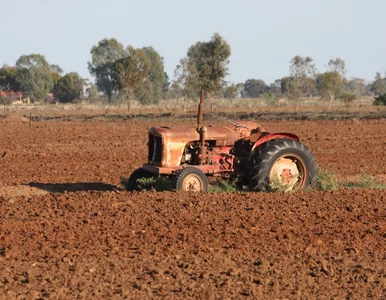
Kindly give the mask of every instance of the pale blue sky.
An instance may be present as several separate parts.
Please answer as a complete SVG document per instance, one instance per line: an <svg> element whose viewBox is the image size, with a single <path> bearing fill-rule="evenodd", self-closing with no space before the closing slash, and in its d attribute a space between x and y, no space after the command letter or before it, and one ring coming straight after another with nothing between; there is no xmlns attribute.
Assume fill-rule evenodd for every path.
<svg viewBox="0 0 386 300"><path fill-rule="evenodd" d="M14 65L19 56L23 54L39 53L44 55L50 64L58 64L67 72L77 71L82 77L91 77L87 68L87 63L90 59L90 50L100 39L113 37L126 46L130 44L135 47L153 46L164 58L166 71L172 80L175 67L181 58L185 56L189 47L199 41L209 40L215 31L221 34L230 44L232 51L229 68L230 74L227 79L236 83L252 78L263 79L268 84L288 74L290 60L294 55L310 56L314 58L319 71L324 71L329 59L339 57L345 60L348 72L347 77L360 77L370 81L374 78L376 72L386 73L386 0L240 0L236 1L222 0L196 0L192 1L162 0L133 1L127 0L0 0L0 64Z"/></svg>

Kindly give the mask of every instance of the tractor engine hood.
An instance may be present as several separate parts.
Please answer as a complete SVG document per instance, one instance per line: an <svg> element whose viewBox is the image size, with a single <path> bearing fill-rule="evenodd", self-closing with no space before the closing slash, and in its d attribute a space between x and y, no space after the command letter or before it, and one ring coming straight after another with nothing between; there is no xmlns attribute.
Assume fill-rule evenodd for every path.
<svg viewBox="0 0 386 300"><path fill-rule="evenodd" d="M172 142L181 142L186 143L194 141L199 141L200 137L199 133L197 128L189 127L180 127L176 128L162 127L152 127L150 130L150 134L162 137L164 141ZM206 139L209 140L216 140L216 145L222 146L231 145L237 140L240 139L240 135L235 131L228 127L208 127Z"/></svg>
<svg viewBox="0 0 386 300"><path fill-rule="evenodd" d="M200 141L200 136L199 131L193 127L178 127L174 128L166 127L152 127L149 131L149 156L148 163L156 166L160 166L168 168L177 167L181 164L181 158L187 143L191 142ZM257 130L260 131L266 131L255 122L242 121L244 122L231 122L233 125L220 127L212 126L207 127L207 131L205 137L206 141L215 141L215 147L232 146L238 140L249 136Z"/></svg>
<svg viewBox="0 0 386 300"><path fill-rule="evenodd" d="M255 132L265 132L264 128L263 128L258 124L254 122L248 121L241 121L239 122L230 122L233 123L229 126L211 126L207 127L206 140L211 141L216 141L216 146L231 146L238 140L242 138L246 138ZM150 134L161 137L172 142L186 142L199 141L200 137L199 132L197 128L191 127L178 127L174 128L170 127L152 127L149 132Z"/></svg>

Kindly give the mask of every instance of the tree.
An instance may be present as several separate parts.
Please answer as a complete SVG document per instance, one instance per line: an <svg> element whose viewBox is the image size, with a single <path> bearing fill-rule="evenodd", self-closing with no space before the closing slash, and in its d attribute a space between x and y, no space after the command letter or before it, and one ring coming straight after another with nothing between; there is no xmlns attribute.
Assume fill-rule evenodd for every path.
<svg viewBox="0 0 386 300"><path fill-rule="evenodd" d="M292 99L296 101L296 108L297 110L301 99L306 95L312 94L315 89L314 79L316 75L316 70L315 65L311 57L307 57L295 56L290 63L290 72L291 76L286 78L282 86L287 91L289 99Z"/></svg>
<svg viewBox="0 0 386 300"><path fill-rule="evenodd" d="M29 55L23 55L17 60L16 64L17 70L16 81L20 86L21 90L25 95L30 97L34 100L40 100L47 96L48 93L52 90L53 86L52 74L51 71L50 66L43 55L37 54L31 54Z"/></svg>
<svg viewBox="0 0 386 300"><path fill-rule="evenodd" d="M53 73L61 74L63 73L63 69L58 65L54 64L52 64L51 63L50 68Z"/></svg>
<svg viewBox="0 0 386 300"><path fill-rule="evenodd" d="M61 75L63 72L62 68L60 66L53 64L50 65L50 67L52 76L53 84L54 88L56 84L57 84L61 77Z"/></svg>
<svg viewBox="0 0 386 300"><path fill-rule="evenodd" d="M344 76L346 72L345 66L345 62L339 58L334 59L330 59L328 63L329 69L326 73L320 74L317 78L317 89L319 93L322 97L329 97L328 111L331 107L332 101L340 94L341 94L343 90ZM347 100L351 98L347 96Z"/></svg>
<svg viewBox="0 0 386 300"><path fill-rule="evenodd" d="M151 84L152 95L154 103L158 103L159 99L163 96L163 92L166 87L167 90L167 76L164 70L164 61L158 52L151 47L144 47L143 49L145 53L149 59L151 63L151 67L149 73Z"/></svg>
<svg viewBox="0 0 386 300"><path fill-rule="evenodd" d="M246 96L244 95L246 95L244 83L240 83L236 84L237 93L237 97L241 98L245 98Z"/></svg>
<svg viewBox="0 0 386 300"><path fill-rule="evenodd" d="M104 39L98 42L98 45L93 46L90 52L91 54L91 62L88 62L88 68L91 75L95 77L96 85L99 89L101 91L107 95L109 103L111 103L113 93L117 90L117 78L114 73L115 71L115 62L125 56L123 45L116 40L117 39L111 38L113 39Z"/></svg>
<svg viewBox="0 0 386 300"><path fill-rule="evenodd" d="M235 84L231 83L233 84L228 85L228 84L223 87L223 93L225 98L228 99L233 99L237 97L238 90Z"/></svg>
<svg viewBox="0 0 386 300"><path fill-rule="evenodd" d="M215 33L209 42L199 42L189 48L187 55L189 62L192 62L196 67L198 74L198 88L206 91L211 96L211 112L213 109L213 102L215 95L220 89L223 81L228 72L229 58L231 54L231 49L228 43L217 33Z"/></svg>
<svg viewBox="0 0 386 300"><path fill-rule="evenodd" d="M121 94L125 94L127 98L127 102L128 114L132 113L131 112L131 101L136 93L142 92L148 88L151 83L150 75L151 63L147 55L143 49L136 49L130 46L126 49L126 53L125 57L120 59L116 61L114 69L115 69L115 79L118 84L118 88Z"/></svg>
<svg viewBox="0 0 386 300"><path fill-rule="evenodd" d="M335 72L341 75L341 77L344 77L346 73L346 69L344 60L340 58L336 58L334 59L330 59L328 63L329 71L331 72Z"/></svg>
<svg viewBox="0 0 386 300"><path fill-rule="evenodd" d="M341 100L343 100L344 103L347 108L357 97L355 94L351 93L343 93L339 96Z"/></svg>
<svg viewBox="0 0 386 300"><path fill-rule="evenodd" d="M86 79L85 78L86 91L85 89L87 99L89 103L94 104L99 100L99 91L95 84L94 84Z"/></svg>
<svg viewBox="0 0 386 300"><path fill-rule="evenodd" d="M358 78L353 78L350 80L344 80L345 90L346 90L350 93L353 94L358 97L363 96L365 95L367 87L367 85L364 79Z"/></svg>
<svg viewBox="0 0 386 300"><path fill-rule="evenodd" d="M198 73L196 68L194 64L186 58L182 58L177 66L174 73L174 77L173 88L177 91L177 95L180 95L184 100L184 113L186 110L187 102L188 98L192 98L197 94L198 78Z"/></svg>
<svg viewBox="0 0 386 300"><path fill-rule="evenodd" d="M386 105L386 92L385 94L377 96L377 98L376 96L373 104L378 106L379 105Z"/></svg>
<svg viewBox="0 0 386 300"><path fill-rule="evenodd" d="M78 73L74 72L75 73L69 73L60 78L56 84L53 89L54 96L59 99L60 102L65 103L72 102L76 99L78 99L82 96L85 80L80 77Z"/></svg>
<svg viewBox="0 0 386 300"><path fill-rule="evenodd" d="M17 67L3 66L0 70L0 91L4 91L8 90L15 91L20 91L21 89L17 81Z"/></svg>
<svg viewBox="0 0 386 300"><path fill-rule="evenodd" d="M386 78L382 78L381 74L380 73L376 73L375 81L373 82L371 86L371 90L376 96L386 94Z"/></svg>
<svg viewBox="0 0 386 300"><path fill-rule="evenodd" d="M244 86L247 98L248 97L253 98L257 98L262 94L266 92L268 87L263 80L257 79L249 79L245 82Z"/></svg>
<svg viewBox="0 0 386 300"><path fill-rule="evenodd" d="M266 92L260 95L260 97L264 99L269 106L272 106L277 104L278 103L278 99L275 94L271 90L267 90Z"/></svg>
<svg viewBox="0 0 386 300"><path fill-rule="evenodd" d="M282 81L281 79L278 79L269 85L268 90L270 92L278 99L282 97L281 85Z"/></svg>
<svg viewBox="0 0 386 300"><path fill-rule="evenodd" d="M325 73L318 75L316 82L318 93L323 97L328 97L329 99L328 110L330 109L332 102L335 98L335 97L341 93L343 85L343 80L341 76L338 72L325 72Z"/></svg>

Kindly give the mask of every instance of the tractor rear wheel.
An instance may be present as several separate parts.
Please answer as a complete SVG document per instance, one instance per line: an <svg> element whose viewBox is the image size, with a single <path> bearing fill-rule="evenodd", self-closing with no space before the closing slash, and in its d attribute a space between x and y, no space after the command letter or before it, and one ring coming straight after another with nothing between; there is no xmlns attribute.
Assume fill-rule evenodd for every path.
<svg viewBox="0 0 386 300"><path fill-rule="evenodd" d="M178 172L175 178L174 186L176 190L188 191L199 192L207 192L208 188L208 179L206 175L199 169L195 167L187 167Z"/></svg>
<svg viewBox="0 0 386 300"><path fill-rule="evenodd" d="M135 170L134 170L132 174L130 176L126 184L126 189L129 191L137 191L141 190L140 185L139 187L138 180L141 179L145 179L154 178L154 174L143 169L143 168L139 168Z"/></svg>
<svg viewBox="0 0 386 300"><path fill-rule="evenodd" d="M252 152L248 163L247 172L249 187L251 191L280 191L284 192L296 190L312 186L316 178L317 172L317 165L313 156L309 149L300 142L288 139L274 139L260 146Z"/></svg>

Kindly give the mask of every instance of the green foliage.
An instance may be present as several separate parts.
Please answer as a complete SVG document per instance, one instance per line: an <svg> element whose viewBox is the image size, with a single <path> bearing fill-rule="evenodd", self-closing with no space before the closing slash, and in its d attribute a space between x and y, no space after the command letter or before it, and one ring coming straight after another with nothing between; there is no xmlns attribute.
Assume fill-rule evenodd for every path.
<svg viewBox="0 0 386 300"><path fill-rule="evenodd" d="M244 87L246 94L246 96L252 98L257 98L261 95L267 91L268 87L263 80L257 79L249 79L245 81Z"/></svg>
<svg viewBox="0 0 386 300"><path fill-rule="evenodd" d="M114 67L115 73L115 79L118 84L118 88L121 93L127 96L127 101L128 113L130 114L131 101L134 95L138 94L143 97L138 99L145 103L149 99L149 95L151 95L151 86L152 88L150 77L151 62L147 55L143 49L136 49L130 46L125 50L125 57L117 60Z"/></svg>
<svg viewBox="0 0 386 300"><path fill-rule="evenodd" d="M115 66L116 61L123 58L125 55L123 45L116 40L117 39L111 38L113 39L103 39L97 43L98 45L93 46L90 52L91 54L91 62L88 62L88 68L91 75L95 77L96 85L99 89L101 91L106 94L110 104L111 102L113 93L115 93L118 85Z"/></svg>
<svg viewBox="0 0 386 300"><path fill-rule="evenodd" d="M216 193L221 192L225 192L229 193L237 191L241 189L237 186L237 179L234 180L222 178L218 178L209 188L209 192Z"/></svg>
<svg viewBox="0 0 386 300"><path fill-rule="evenodd" d="M151 83L151 87L152 95L150 98L152 103L157 103L163 96L163 91L167 85L167 78L166 74L164 70L164 63L163 59L158 52L151 47L145 47L143 49L145 53L151 62L150 66L149 75ZM148 98L150 97L145 97Z"/></svg>
<svg viewBox="0 0 386 300"><path fill-rule="evenodd" d="M341 180L337 175L326 170L319 169L318 172L317 180L314 187L318 190L323 191L337 190L341 188L361 188L382 189L386 189L386 185L379 182L376 177L367 174L363 172L358 180L346 182Z"/></svg>
<svg viewBox="0 0 386 300"><path fill-rule="evenodd" d="M97 87L92 83L88 82L87 84L86 93L87 98L89 102L93 104L97 102L98 101L100 97L99 96L99 91Z"/></svg>
<svg viewBox="0 0 386 300"><path fill-rule="evenodd" d="M379 96L380 95L386 94L386 78L382 78L381 74L379 73L377 73L374 81L371 86L371 90L374 94Z"/></svg>
<svg viewBox="0 0 386 300"><path fill-rule="evenodd" d="M228 99L232 99L236 98L238 90L236 86L234 84L230 84L232 85L226 86L223 89L223 94L224 98Z"/></svg>
<svg viewBox="0 0 386 300"><path fill-rule="evenodd" d="M285 78L282 82L282 90L286 92L289 98L296 101L296 108L298 108L300 101L304 96L312 94L315 90L315 83L314 79L316 75L316 68L311 57L307 57L295 56L290 63L290 77Z"/></svg>
<svg viewBox="0 0 386 300"><path fill-rule="evenodd" d="M357 97L356 94L348 93L344 93L340 95L340 99L342 99L345 105L345 106L349 106L351 102L352 103Z"/></svg>
<svg viewBox="0 0 386 300"><path fill-rule="evenodd" d="M173 188L173 182L171 179L164 176L151 176L149 177L143 177L136 180L137 189L135 190L144 191L148 191L153 190L161 192L162 191L171 191ZM125 186L126 190L128 186L128 178L122 177L120 179L121 184Z"/></svg>
<svg viewBox="0 0 386 300"><path fill-rule="evenodd" d="M236 83L237 95L241 98L245 98L246 96L245 88L244 83L238 83L237 85Z"/></svg>
<svg viewBox="0 0 386 300"><path fill-rule="evenodd" d="M329 69L330 72L337 73L343 78L346 73L346 69L344 60L340 58L336 58L334 59L330 59L328 63Z"/></svg>
<svg viewBox="0 0 386 300"><path fill-rule="evenodd" d="M270 92L274 95L276 99L278 99L282 97L281 85L282 81L281 79L278 79L269 85L268 90Z"/></svg>
<svg viewBox="0 0 386 300"><path fill-rule="evenodd" d="M386 93L382 95L380 95L377 97L375 97L375 99L373 103L373 104L378 106L379 105L386 105Z"/></svg>
<svg viewBox="0 0 386 300"><path fill-rule="evenodd" d="M50 68L53 74L54 73L61 74L63 73L63 69L58 65L54 64L52 64L51 63Z"/></svg>
<svg viewBox="0 0 386 300"><path fill-rule="evenodd" d="M51 71L50 66L43 55L37 54L33 54L29 55L23 55L18 59L16 63L17 71L16 80L20 87L22 92L26 95L37 101L42 99L46 97L48 93L52 90L53 86L52 72Z"/></svg>
<svg viewBox="0 0 386 300"><path fill-rule="evenodd" d="M332 101L336 98L336 96L340 94L343 88L343 78L338 72L334 71L332 72L326 72L317 76L316 82L316 86L319 93L322 97L325 97L329 99L329 104L328 108L332 107L331 106Z"/></svg>
<svg viewBox="0 0 386 300"><path fill-rule="evenodd" d="M344 80L344 90L349 94L354 94L356 97L360 97L366 95L367 85L364 79L358 78L353 78L350 80Z"/></svg>
<svg viewBox="0 0 386 300"><path fill-rule="evenodd" d="M317 179L315 183L315 188L320 191L338 190L340 187L340 181L337 175L330 172L326 170L318 169Z"/></svg>
<svg viewBox="0 0 386 300"><path fill-rule="evenodd" d="M16 78L17 76L17 68L15 67L3 66L0 70L0 91L9 90L16 91L20 91L21 89L18 83Z"/></svg>
<svg viewBox="0 0 386 300"><path fill-rule="evenodd" d="M174 73L174 80L172 84L172 88L175 95L177 99L180 98L186 99L195 97L197 95L198 77L198 73L196 68L194 64L186 58L182 58L177 66Z"/></svg>
<svg viewBox="0 0 386 300"><path fill-rule="evenodd" d="M261 95L261 98L265 99L266 102L269 106L276 105L278 101L278 99L274 93L270 90L266 92Z"/></svg>
<svg viewBox="0 0 386 300"><path fill-rule="evenodd" d="M377 179L377 178L368 174L364 173L362 173L361 177L358 179L360 180L347 182L342 183L342 186L346 188L377 188L381 186L381 185Z"/></svg>
<svg viewBox="0 0 386 300"><path fill-rule="evenodd" d="M69 73L60 78L56 84L53 89L54 96L59 99L60 102L65 103L72 102L76 99L79 99L83 92L84 80L80 77L78 73Z"/></svg>
<svg viewBox="0 0 386 300"><path fill-rule="evenodd" d="M149 190L153 189L156 181L157 180L153 177L145 177L143 178L138 178L136 182L139 190Z"/></svg>
<svg viewBox="0 0 386 300"><path fill-rule="evenodd" d="M62 68L60 66L53 64L50 65L51 72L53 83L54 88L58 83L61 77L61 75L63 72Z"/></svg>
<svg viewBox="0 0 386 300"><path fill-rule="evenodd" d="M229 58L231 53L231 49L228 43L217 33L215 33L209 42L199 42L189 48L187 55L188 61L194 65L198 73L197 92L203 89L214 98L214 95L220 90L222 82L228 73Z"/></svg>

